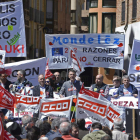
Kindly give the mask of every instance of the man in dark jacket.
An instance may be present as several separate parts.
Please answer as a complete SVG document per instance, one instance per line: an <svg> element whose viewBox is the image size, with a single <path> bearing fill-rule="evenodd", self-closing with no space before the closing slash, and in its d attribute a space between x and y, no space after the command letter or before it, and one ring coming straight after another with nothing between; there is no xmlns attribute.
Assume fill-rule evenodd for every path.
<svg viewBox="0 0 140 140"><path fill-rule="evenodd" d="M109 86L103 83L103 75L101 74L97 75L96 78L95 82L96 84L91 85L91 86L89 90L100 93L102 93L106 98L109 93Z"/></svg>
<svg viewBox="0 0 140 140"><path fill-rule="evenodd" d="M24 89L26 87L32 87L33 86L31 82L26 79L25 76L26 74L24 70L19 70L17 73L17 81L13 84L12 84L8 87L11 88L14 86L12 85L16 85L20 87L21 90L21 88ZM18 87L18 89L19 89L19 88Z"/></svg>
<svg viewBox="0 0 140 140"><path fill-rule="evenodd" d="M40 74L38 77L38 79L39 85L35 86L33 89L33 96L39 96L43 98L53 98L53 90L51 86L45 84L45 78L43 74Z"/></svg>
<svg viewBox="0 0 140 140"><path fill-rule="evenodd" d="M119 96L132 96L137 97L138 95L138 91L134 85L130 84L130 80L128 75L124 75L122 78L123 82L123 86L122 84L118 89L117 93L115 93Z"/></svg>

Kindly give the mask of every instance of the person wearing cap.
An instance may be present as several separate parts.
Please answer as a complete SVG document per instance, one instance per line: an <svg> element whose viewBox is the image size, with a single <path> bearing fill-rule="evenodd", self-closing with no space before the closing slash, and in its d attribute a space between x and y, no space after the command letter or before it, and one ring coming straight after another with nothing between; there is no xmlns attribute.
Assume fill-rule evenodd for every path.
<svg viewBox="0 0 140 140"><path fill-rule="evenodd" d="M121 77L117 76L113 76L113 84L114 86L109 89L109 95L113 97L117 97L119 95L116 94L118 90L119 86L120 88L121 82Z"/></svg>
<svg viewBox="0 0 140 140"><path fill-rule="evenodd" d="M104 94L104 97L107 97L109 92L109 86L103 83L103 76L104 75L100 74L96 76L95 84L92 84L90 88L88 89L95 92L102 93L103 96Z"/></svg>

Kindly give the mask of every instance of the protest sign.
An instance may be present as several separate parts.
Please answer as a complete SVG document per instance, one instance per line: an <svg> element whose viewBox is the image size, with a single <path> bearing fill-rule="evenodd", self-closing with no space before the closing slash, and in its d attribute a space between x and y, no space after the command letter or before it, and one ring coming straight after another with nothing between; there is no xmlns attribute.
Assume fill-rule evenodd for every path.
<svg viewBox="0 0 140 140"><path fill-rule="evenodd" d="M62 117L66 117L70 119L70 113L72 101L72 97L70 96L68 97L62 98L58 100L56 99L48 99L50 98L46 99L41 99L40 102L40 118L42 115L49 116L53 116Z"/></svg>
<svg viewBox="0 0 140 140"><path fill-rule="evenodd" d="M17 117L21 117L26 114L27 116L27 114L31 116L34 114L32 113L37 113L39 108L40 98L40 97L27 96L23 95L16 95L15 100L16 98L16 102L14 110L14 115L15 119Z"/></svg>
<svg viewBox="0 0 140 140"><path fill-rule="evenodd" d="M2 107L12 111L13 113L14 111L14 109L15 97L11 94L5 89L1 86L0 87L0 107Z"/></svg>
<svg viewBox="0 0 140 140"><path fill-rule="evenodd" d="M5 54L6 52L2 50L0 50L0 68L4 68L5 58Z"/></svg>
<svg viewBox="0 0 140 140"><path fill-rule="evenodd" d="M41 74L45 74L46 58L40 58L38 59L30 60L26 60L13 63L5 64L5 69L11 68L12 72L10 76L9 75L8 80L13 81L11 82L15 82L17 79L17 73L19 69L25 70L26 75L26 79L30 81L33 85L38 85L38 75Z"/></svg>
<svg viewBox="0 0 140 140"><path fill-rule="evenodd" d="M106 68L123 69L124 53L124 45L125 47L124 40L124 35L120 34L64 34L50 35L46 34L45 37L46 50L46 54L49 59L49 68L52 69L64 69L71 68L71 65L68 66L68 62L70 46L73 49L75 54L79 60L80 60L83 67L102 67Z"/></svg>
<svg viewBox="0 0 140 140"><path fill-rule="evenodd" d="M4 140L4 130L3 123L1 117L0 118L0 140Z"/></svg>
<svg viewBox="0 0 140 140"><path fill-rule="evenodd" d="M111 98L111 100L112 104L116 105L116 106L128 108L138 109L138 98L136 98L132 96L122 96L116 99L117 98Z"/></svg>
<svg viewBox="0 0 140 140"><path fill-rule="evenodd" d="M140 48L140 40L136 40L136 38L133 42L132 52L131 54L131 58L129 66L128 74L130 78L130 83L134 85L136 86L134 87L140 87L140 50L139 52Z"/></svg>
<svg viewBox="0 0 140 140"><path fill-rule="evenodd" d="M77 118L81 119L79 118L91 118L92 122L99 122L104 125L109 127L110 128L112 127L114 119L117 117L121 117L124 113L123 109L119 108L115 106L105 99L106 100L101 100L99 97L98 99L87 95L81 94L79 94L78 100L77 117ZM99 95L103 97L101 98L105 98L101 95Z"/></svg>
<svg viewBox="0 0 140 140"><path fill-rule="evenodd" d="M0 50L5 50L6 52L6 57L26 57L26 46L25 31L24 16L23 11L23 7L22 0L15 0L17 1L1 2L0 3L0 10L1 8L0 17Z"/></svg>

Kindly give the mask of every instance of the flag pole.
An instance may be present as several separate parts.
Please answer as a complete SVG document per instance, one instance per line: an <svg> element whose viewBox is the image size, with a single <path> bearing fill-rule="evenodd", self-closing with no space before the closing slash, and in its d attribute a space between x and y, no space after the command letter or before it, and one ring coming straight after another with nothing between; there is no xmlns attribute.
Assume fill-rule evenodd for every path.
<svg viewBox="0 0 140 140"><path fill-rule="evenodd" d="M68 68L70 60L70 47L67 49L69 49L68 54L68 59L67 68L66 81L68 80Z"/></svg>

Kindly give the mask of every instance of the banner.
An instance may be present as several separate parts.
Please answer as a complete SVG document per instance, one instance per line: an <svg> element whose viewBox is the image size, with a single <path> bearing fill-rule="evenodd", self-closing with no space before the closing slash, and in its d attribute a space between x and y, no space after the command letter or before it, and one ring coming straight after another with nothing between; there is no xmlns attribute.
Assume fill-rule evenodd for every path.
<svg viewBox="0 0 140 140"><path fill-rule="evenodd" d="M125 96L120 96L122 97L116 98L118 99L112 98L111 99L112 104L116 105L116 106L128 108L138 109L138 98L136 98L132 96L127 96L129 97Z"/></svg>
<svg viewBox="0 0 140 140"><path fill-rule="evenodd" d="M50 35L46 34L45 37L46 50L46 54L49 59L49 68L52 69L64 69L71 68L70 64L68 67L68 64L69 52L70 46L74 51L74 52L79 60L80 60L83 67L100 67L118 69L123 69L124 55L124 45L125 47L124 40L124 35L120 34L62 34Z"/></svg>
<svg viewBox="0 0 140 140"><path fill-rule="evenodd" d="M26 74L25 78L31 82L34 86L39 84L38 81L38 75L41 74L45 74L46 58L44 57L42 58L30 60L26 60L13 63L5 64L5 69L11 68L12 69L12 73L8 78L8 80L12 81L10 82L15 82L17 79L17 73L19 69L21 69L25 70Z"/></svg>
<svg viewBox="0 0 140 140"><path fill-rule="evenodd" d="M123 115L123 109L120 109L115 106L108 101L106 103L106 98L105 101L103 100L98 99L87 95L81 94L79 94L78 100L77 117L78 119L85 118L91 118L92 122L98 122L104 125L109 127L110 129L113 125L113 122L116 117L119 117ZM104 98L103 95L102 98Z"/></svg>
<svg viewBox="0 0 140 140"><path fill-rule="evenodd" d="M4 130L3 123L1 117L0 118L0 140L4 140Z"/></svg>
<svg viewBox="0 0 140 140"><path fill-rule="evenodd" d="M71 106L72 102L72 96L70 96L68 97L62 98L58 100L56 99L48 99L50 98L46 99L41 99L40 102L40 118L42 115L47 116L51 116L62 117L66 117L70 119Z"/></svg>
<svg viewBox="0 0 140 140"><path fill-rule="evenodd" d="M16 95L16 101L14 113L14 117L18 117L18 111L19 113L19 117L21 117L26 114L28 113L28 115L32 116L34 112L35 113L38 113L40 100L40 97L27 96L21 95Z"/></svg>
<svg viewBox="0 0 140 140"><path fill-rule="evenodd" d="M131 56L129 67L128 74L129 75L131 84L135 85L135 87L140 87L140 50L139 52L140 48L140 40L138 40L134 39L133 44Z"/></svg>
<svg viewBox="0 0 140 140"><path fill-rule="evenodd" d="M15 0L17 1L4 2L0 2L0 38L0 50L5 50L6 52L6 57L26 57L26 47L25 30L24 18L23 9L22 0Z"/></svg>
<svg viewBox="0 0 140 140"><path fill-rule="evenodd" d="M5 89L1 86L0 87L0 107L2 107L12 111L13 113L14 111L14 109L15 97L11 94Z"/></svg>
<svg viewBox="0 0 140 140"><path fill-rule="evenodd" d="M2 50L0 50L0 68L4 68L5 58L5 54L6 52Z"/></svg>

